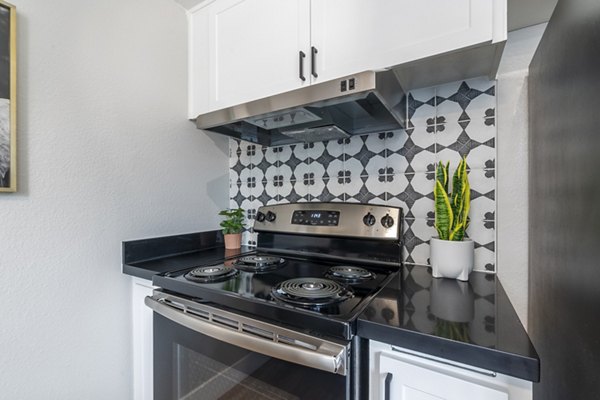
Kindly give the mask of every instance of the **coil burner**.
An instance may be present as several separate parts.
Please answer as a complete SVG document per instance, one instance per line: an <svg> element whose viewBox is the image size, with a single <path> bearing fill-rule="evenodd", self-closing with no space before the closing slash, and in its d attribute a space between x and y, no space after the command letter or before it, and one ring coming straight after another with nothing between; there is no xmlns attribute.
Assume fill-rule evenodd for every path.
<svg viewBox="0 0 600 400"><path fill-rule="evenodd" d="M237 269L244 271L251 272L263 272L272 271L278 269L286 264L286 260L283 258L273 256L263 255L256 255L252 256L247 256L238 258L235 262L233 266Z"/></svg>
<svg viewBox="0 0 600 400"><path fill-rule="evenodd" d="M317 307L326 306L338 303L353 297L353 292L349 289L332 280L308 277L309 278L298 278L287 280L276 285L272 290L272 294L275 298L284 302L300 306Z"/></svg>
<svg viewBox="0 0 600 400"><path fill-rule="evenodd" d="M361 283L375 278L375 274L365 269L360 267L350 266L336 266L329 269L326 274L327 278L335 279L347 283L353 284L357 283Z"/></svg>
<svg viewBox="0 0 600 400"><path fill-rule="evenodd" d="M187 273L183 276L188 280L200 283L212 283L221 282L229 279L237 275L238 271L232 268L228 268L222 265L217 265L211 266L198 267Z"/></svg>

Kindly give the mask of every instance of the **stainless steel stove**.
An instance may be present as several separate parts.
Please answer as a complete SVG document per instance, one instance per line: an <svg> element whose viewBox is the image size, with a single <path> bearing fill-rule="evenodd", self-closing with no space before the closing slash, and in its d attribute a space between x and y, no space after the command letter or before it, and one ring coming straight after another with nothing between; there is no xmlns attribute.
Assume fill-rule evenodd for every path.
<svg viewBox="0 0 600 400"><path fill-rule="evenodd" d="M164 273L153 278L153 284L160 287L145 303L155 311L155 336L178 336L164 333L182 326L196 335L197 353L204 357L211 352L201 345L211 342L211 348L221 348L220 357L236 354L237 348L244 349L243 358L267 357L267 362L289 371L301 379L313 380L332 389L332 394L318 398L342 399L359 398L360 339L355 337L357 317L384 286L397 276L401 263L401 239L402 210L394 207L341 203L301 203L268 206L258 209L253 229L258 233L258 244L255 250L211 264ZM259 381L280 389L293 398L309 398L316 394L298 385L282 386L285 378L276 382L264 375ZM171 389L163 391L155 386L156 398L189 398L173 394ZM226 382L237 382L248 390L241 381L222 375L222 369L215 367L210 370ZM204 398L235 398L233 394L211 394L202 391ZM259 369L243 376L255 378L261 374ZM161 369L171 356L170 352L159 362ZM232 361L220 362L226 368L232 368ZM160 353L155 340L155 352ZM243 362L236 356L235 363ZM210 359L220 358L213 354Z"/></svg>

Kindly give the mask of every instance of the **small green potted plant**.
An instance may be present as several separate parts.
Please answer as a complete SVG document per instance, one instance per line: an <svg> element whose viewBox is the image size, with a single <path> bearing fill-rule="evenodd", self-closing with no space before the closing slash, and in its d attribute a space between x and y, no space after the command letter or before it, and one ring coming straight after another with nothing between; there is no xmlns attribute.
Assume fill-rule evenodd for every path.
<svg viewBox="0 0 600 400"><path fill-rule="evenodd" d="M225 216L224 220L220 224L224 237L226 249L239 249L241 246L241 236L244 226L244 211L241 207L237 209L229 209L220 211L218 215Z"/></svg>
<svg viewBox="0 0 600 400"><path fill-rule="evenodd" d="M466 169L468 165L463 157L453 175L451 193L449 186L449 162L445 166L440 162L436 170L436 180L434 190L435 214L435 227L439 236L431 238L430 249L430 261L432 268L432 275L437 278L441 277L452 278L464 281L468 280L468 276L473 269L474 257L474 244L472 240L464 237L469 223L470 197L470 187Z"/></svg>

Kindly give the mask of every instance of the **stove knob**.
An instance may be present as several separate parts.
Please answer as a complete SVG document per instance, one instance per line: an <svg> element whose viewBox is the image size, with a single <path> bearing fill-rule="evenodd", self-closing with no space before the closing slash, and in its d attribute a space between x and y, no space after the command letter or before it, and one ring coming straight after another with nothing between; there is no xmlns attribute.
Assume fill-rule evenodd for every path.
<svg viewBox="0 0 600 400"><path fill-rule="evenodd" d="M263 222L265 219L265 214L259 211L260 212L257 212L256 216L256 220L259 222Z"/></svg>
<svg viewBox="0 0 600 400"><path fill-rule="evenodd" d="M363 217L363 221L366 226L373 226L376 222L376 218L369 212Z"/></svg>
<svg viewBox="0 0 600 400"><path fill-rule="evenodd" d="M381 220L381 224L382 224L384 228L391 228L394 224L395 221L394 220L389 214L386 214Z"/></svg>
<svg viewBox="0 0 600 400"><path fill-rule="evenodd" d="M266 220L270 222L274 222L276 219L276 214L271 211L268 211L266 215Z"/></svg>

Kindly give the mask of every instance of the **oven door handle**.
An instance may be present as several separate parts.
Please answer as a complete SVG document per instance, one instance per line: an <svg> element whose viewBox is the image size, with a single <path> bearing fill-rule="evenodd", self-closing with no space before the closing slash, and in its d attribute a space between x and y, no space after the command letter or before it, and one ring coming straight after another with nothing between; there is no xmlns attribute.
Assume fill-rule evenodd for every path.
<svg viewBox="0 0 600 400"><path fill-rule="evenodd" d="M344 345L302 334L280 327L244 317L201 304L187 305L187 301L177 298L177 301L171 301L174 296L166 298L158 298L147 296L144 303L158 314L178 324L205 335L226 343L231 344L258 353L305 366L341 375L346 375L346 365L347 349ZM274 333L272 337L263 337L257 334L250 333L253 329L262 334L269 331ZM225 320L227 325L222 324L219 320ZM241 319L236 322L236 316Z"/></svg>

